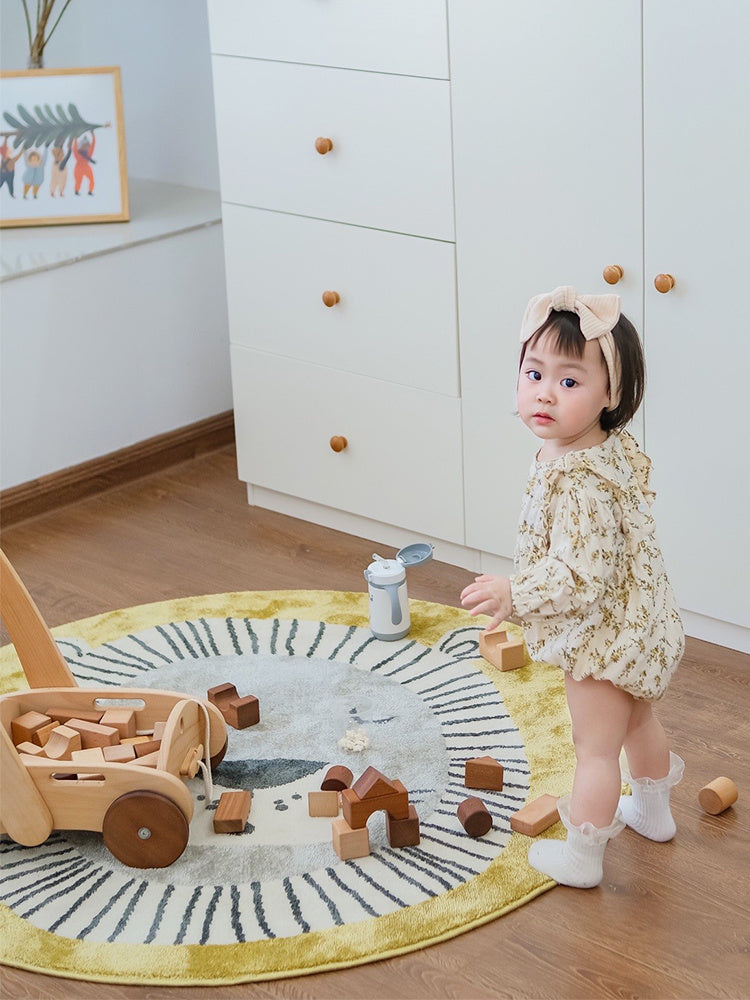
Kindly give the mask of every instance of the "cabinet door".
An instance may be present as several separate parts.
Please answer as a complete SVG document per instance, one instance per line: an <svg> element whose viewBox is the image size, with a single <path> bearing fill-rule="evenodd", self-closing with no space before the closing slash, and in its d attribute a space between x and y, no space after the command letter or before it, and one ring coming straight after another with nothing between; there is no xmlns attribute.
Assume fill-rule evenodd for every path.
<svg viewBox="0 0 750 1000"><path fill-rule="evenodd" d="M446 81L215 56L213 66L222 197L223 201L452 241L454 237L452 188L449 85ZM321 155L314 145L318 137L330 138L334 148Z"/></svg>
<svg viewBox="0 0 750 1000"><path fill-rule="evenodd" d="M750 513L750 474L747 390L750 352L744 296L747 286L747 243L750 230L750 130L747 123L750 104L750 5L740 0L662 0L644 5L646 287L645 299L649 380L646 411L646 446L654 462L659 533L680 606L695 612L748 627L750 623ZM665 295L656 291L653 282L658 273L671 273L676 285Z"/></svg>
<svg viewBox="0 0 750 1000"><path fill-rule="evenodd" d="M466 544L499 555L512 556L521 491L538 441L514 416L520 321L527 301L533 295L567 283L586 293L620 292L626 314L642 329L641 11L638 0L597 3L586 0L536 0L522 4L492 0L449 0L457 233L457 255L464 427ZM603 267L620 264L625 276L614 289L602 280Z"/></svg>

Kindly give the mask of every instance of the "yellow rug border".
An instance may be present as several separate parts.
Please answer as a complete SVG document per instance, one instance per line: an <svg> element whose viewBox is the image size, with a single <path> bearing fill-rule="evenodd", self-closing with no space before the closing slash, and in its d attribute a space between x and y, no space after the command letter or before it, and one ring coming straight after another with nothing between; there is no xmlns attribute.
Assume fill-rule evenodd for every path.
<svg viewBox="0 0 750 1000"><path fill-rule="evenodd" d="M179 945L166 946L89 943L60 937L32 926L4 906L0 906L0 963L30 971L89 981L160 986L225 985L298 976L339 969L392 957L446 940L499 917L556 885L527 865L528 838L513 833L506 849L483 873L455 889L400 912L320 932L267 941L220 945ZM177 599L137 606L90 617L52 629L55 636L76 636L95 646L163 622L187 620L196 616L299 619L368 627L368 595L334 591L243 591ZM532 776L529 799L545 792L564 794L570 786L575 765L561 671L546 664L532 663L519 670L502 673L480 659L477 666L494 682L522 735ZM483 624L461 609L412 599L410 639L431 646L453 629ZM27 686L12 646L0 648L0 694ZM544 835L563 836L560 824ZM505 899L493 904L503 886ZM158 968L159 974L143 974L147 968Z"/></svg>

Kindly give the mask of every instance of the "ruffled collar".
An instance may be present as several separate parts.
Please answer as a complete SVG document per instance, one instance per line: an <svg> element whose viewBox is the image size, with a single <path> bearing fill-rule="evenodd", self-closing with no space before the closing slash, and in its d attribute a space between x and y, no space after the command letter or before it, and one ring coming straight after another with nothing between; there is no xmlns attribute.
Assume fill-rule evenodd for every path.
<svg viewBox="0 0 750 1000"><path fill-rule="evenodd" d="M628 431L613 431L604 442L584 449L569 452L549 461L534 460L534 469L551 481L558 478L561 473L572 473L578 471L592 472L621 490L627 490L635 484L650 504L656 496L650 488L651 461L640 449L636 441Z"/></svg>

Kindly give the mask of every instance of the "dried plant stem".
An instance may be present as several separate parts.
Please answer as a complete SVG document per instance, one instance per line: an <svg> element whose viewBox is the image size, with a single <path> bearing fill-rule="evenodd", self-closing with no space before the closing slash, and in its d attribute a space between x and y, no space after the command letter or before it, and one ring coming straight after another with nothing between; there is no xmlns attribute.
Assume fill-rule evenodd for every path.
<svg viewBox="0 0 750 1000"><path fill-rule="evenodd" d="M36 33L32 36L31 21L26 0L22 0L26 22L29 45L29 68L42 68L44 48L57 27L71 0L66 0L57 18L47 34L47 26L56 0L37 0L36 7Z"/></svg>

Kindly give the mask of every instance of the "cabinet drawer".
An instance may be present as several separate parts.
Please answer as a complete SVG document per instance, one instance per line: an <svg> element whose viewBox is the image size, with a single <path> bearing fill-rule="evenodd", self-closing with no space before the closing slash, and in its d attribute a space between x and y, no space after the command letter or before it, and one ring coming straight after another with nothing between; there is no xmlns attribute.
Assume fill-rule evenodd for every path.
<svg viewBox="0 0 750 1000"><path fill-rule="evenodd" d="M441 0L329 0L325 2L306 0L209 0L208 9L212 52L223 54L412 75L448 78L447 25L445 3Z"/></svg>
<svg viewBox="0 0 750 1000"><path fill-rule="evenodd" d="M239 474L243 480L280 492L450 541L463 541L463 516L459 400L274 356L235 345L231 348ZM348 447L337 453L329 446L330 437L338 435L346 437Z"/></svg>
<svg viewBox="0 0 750 1000"><path fill-rule="evenodd" d="M214 56L214 84L222 195L223 201L453 241L453 215L449 84L443 81ZM314 146L318 136L332 139L333 150L321 155Z"/></svg>
<svg viewBox="0 0 750 1000"><path fill-rule="evenodd" d="M454 244L225 204L223 218L231 339L237 344L379 379L455 396L458 390ZM321 299L324 291L337 291L340 301L329 308Z"/></svg>

